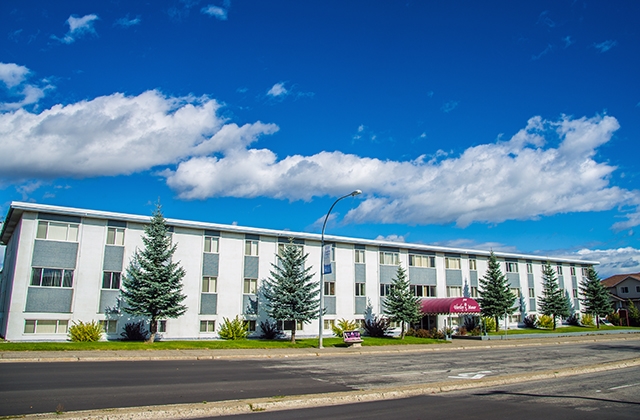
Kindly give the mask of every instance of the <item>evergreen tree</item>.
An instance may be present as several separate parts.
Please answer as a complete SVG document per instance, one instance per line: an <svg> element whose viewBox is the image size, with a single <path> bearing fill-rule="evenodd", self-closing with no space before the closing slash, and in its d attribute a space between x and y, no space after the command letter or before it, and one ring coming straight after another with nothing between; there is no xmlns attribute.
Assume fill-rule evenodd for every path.
<svg viewBox="0 0 640 420"><path fill-rule="evenodd" d="M632 326L640 326L640 311L638 308L630 298L627 302L628 314Z"/></svg>
<svg viewBox="0 0 640 420"><path fill-rule="evenodd" d="M398 265L396 276L392 281L389 294L383 301L384 309L384 313L389 316L392 321L401 322L401 339L404 339L405 333L405 325L410 323L419 321L422 316L420 305L420 298L416 296L411 292L405 269Z"/></svg>
<svg viewBox="0 0 640 420"><path fill-rule="evenodd" d="M492 251L488 261L488 269L484 276L480 279L478 292L479 296L478 301L480 305L482 316L494 318L497 332L499 328L499 317L505 314L511 314L517 309L514 305L517 297L509 289L509 285L506 278L502 272L499 263Z"/></svg>
<svg viewBox="0 0 640 420"><path fill-rule="evenodd" d="M542 266L542 296L538 297L539 308L539 312L553 318L553 330L556 330L556 317L568 317L571 313L571 303L569 297L565 295L564 291L560 289L556 277L555 271L548 261Z"/></svg>
<svg viewBox="0 0 640 420"><path fill-rule="evenodd" d="M583 313L592 314L596 319L597 329L600 325L599 320L599 316L605 316L613 311L608 290L603 286L596 271L591 266L587 270L587 277L582 279L580 286L580 291L583 297L580 299L583 305Z"/></svg>
<svg viewBox="0 0 640 420"><path fill-rule="evenodd" d="M122 295L125 303L124 310L130 314L149 318L150 324L150 336L149 341L153 342L156 333L159 319L166 318L176 318L186 313L187 307L180 303L187 297L182 294L182 282L185 272L179 263L171 261L178 244L172 245L160 204L157 204L149 225L145 226L143 237L144 249L136 250L124 277Z"/></svg>
<svg viewBox="0 0 640 420"><path fill-rule="evenodd" d="M296 323L299 321L305 323L317 317L319 305L318 298L320 292L318 283L312 281L313 273L310 272L312 267L304 268L308 254L303 254L300 249L291 242L284 247L281 255L277 254L278 264L272 264L273 269L270 273L271 277L265 281L263 294L267 302L267 313L273 319L285 321L293 321L291 342L295 344Z"/></svg>

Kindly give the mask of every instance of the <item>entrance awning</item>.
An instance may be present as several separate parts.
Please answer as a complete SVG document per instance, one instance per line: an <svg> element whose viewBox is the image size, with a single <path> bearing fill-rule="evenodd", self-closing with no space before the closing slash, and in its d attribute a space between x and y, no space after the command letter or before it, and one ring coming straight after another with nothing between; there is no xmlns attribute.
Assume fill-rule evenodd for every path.
<svg viewBox="0 0 640 420"><path fill-rule="evenodd" d="M421 309L424 315L455 314L480 314L480 306L477 301L471 298L453 297L455 298L423 298L421 304Z"/></svg>

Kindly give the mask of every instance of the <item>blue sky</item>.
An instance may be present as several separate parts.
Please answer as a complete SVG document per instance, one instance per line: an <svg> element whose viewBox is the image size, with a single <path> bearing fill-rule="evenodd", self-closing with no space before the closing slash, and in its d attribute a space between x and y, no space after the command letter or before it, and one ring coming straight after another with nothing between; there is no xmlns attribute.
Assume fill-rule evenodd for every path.
<svg viewBox="0 0 640 420"><path fill-rule="evenodd" d="M323 216L336 198L360 188L363 195L343 200L335 209L326 233L359 237L584 258L601 261L601 275L640 271L640 255L637 231L640 220L639 160L640 116L640 3L633 1L486 1L185 1L2 1L0 7L0 210L4 215L13 200L149 215L159 197L167 217L319 233Z"/></svg>

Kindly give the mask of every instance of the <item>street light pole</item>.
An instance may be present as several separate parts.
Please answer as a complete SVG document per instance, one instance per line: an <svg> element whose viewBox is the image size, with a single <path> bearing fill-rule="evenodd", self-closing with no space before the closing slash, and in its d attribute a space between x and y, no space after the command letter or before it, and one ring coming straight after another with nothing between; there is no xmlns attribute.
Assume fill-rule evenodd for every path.
<svg viewBox="0 0 640 420"><path fill-rule="evenodd" d="M341 200L348 197L351 197L362 194L362 190L354 190L354 191L337 199L332 205L329 210L324 220L321 236L321 253L320 276L320 293L319 316L319 339L318 348L321 349L323 348L323 315L324 285L323 281L324 271L324 234L329 215L336 204Z"/></svg>

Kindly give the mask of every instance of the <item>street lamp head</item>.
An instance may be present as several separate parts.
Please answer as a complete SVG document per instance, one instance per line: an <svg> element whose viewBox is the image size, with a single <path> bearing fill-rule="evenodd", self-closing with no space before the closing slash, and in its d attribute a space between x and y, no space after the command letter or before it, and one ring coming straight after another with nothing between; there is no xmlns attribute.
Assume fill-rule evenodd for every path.
<svg viewBox="0 0 640 420"><path fill-rule="evenodd" d="M361 190L355 190L349 195L354 196L362 194L362 191Z"/></svg>

